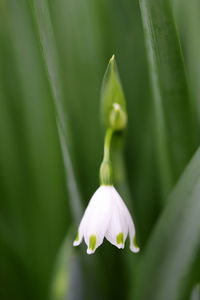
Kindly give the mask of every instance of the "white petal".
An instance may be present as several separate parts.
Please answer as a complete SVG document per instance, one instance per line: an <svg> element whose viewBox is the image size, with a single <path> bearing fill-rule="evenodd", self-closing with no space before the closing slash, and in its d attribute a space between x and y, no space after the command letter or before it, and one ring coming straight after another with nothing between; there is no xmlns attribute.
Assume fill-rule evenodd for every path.
<svg viewBox="0 0 200 300"><path fill-rule="evenodd" d="M127 236L127 231L125 231L122 224L123 220L122 220L118 210L116 210L114 211L109 224L108 229L105 236L108 241L119 248L124 248L124 243Z"/></svg>
<svg viewBox="0 0 200 300"><path fill-rule="evenodd" d="M106 233L106 237L108 241L119 248L124 248L124 243L126 239L128 232L128 224L123 212L123 210L121 206L121 204L116 198L116 191L113 186L112 193L112 214L108 229Z"/></svg>
<svg viewBox="0 0 200 300"><path fill-rule="evenodd" d="M80 245L80 244L82 241L84 233L85 227L87 222L89 209L88 210L89 205L89 203L85 211L81 221L79 227L78 231L77 236L73 243L73 246L77 246Z"/></svg>
<svg viewBox="0 0 200 300"><path fill-rule="evenodd" d="M131 217L130 215L129 222L129 231L130 245L130 249L131 251L136 253L140 251L140 248L137 246L136 241L135 228Z"/></svg>
<svg viewBox="0 0 200 300"><path fill-rule="evenodd" d="M135 227L131 216L127 208L127 215L129 230L130 245L130 249L131 251L136 253L140 250L136 243Z"/></svg>
<svg viewBox="0 0 200 300"><path fill-rule="evenodd" d="M127 221L129 234L130 242L130 250L133 252L139 252L140 249L139 248L136 244L135 237L135 227L132 218L126 205L117 191L113 188L114 189L113 193L115 193L116 199L117 199L119 204L121 204L121 208L123 211L124 216Z"/></svg>
<svg viewBox="0 0 200 300"><path fill-rule="evenodd" d="M88 215L88 221L86 225L84 236L85 241L88 247L88 253L93 253L96 249L98 247L102 244L105 234L107 230L110 219L112 207L111 187L109 186L101 186L95 193L92 198L89 204L91 208L90 212ZM90 239L93 234L96 238L96 242L94 247L90 247ZM95 249L90 249L93 248Z"/></svg>
<svg viewBox="0 0 200 300"><path fill-rule="evenodd" d="M87 254L93 254L97 247L100 246L103 241L110 219L110 213L112 208L111 205L111 186L100 186L94 194L91 199L87 207L79 227L78 233L79 237L77 241L75 240L74 244L79 245L83 237L88 247ZM92 240L92 246L90 245ZM94 241L95 238L95 243Z"/></svg>

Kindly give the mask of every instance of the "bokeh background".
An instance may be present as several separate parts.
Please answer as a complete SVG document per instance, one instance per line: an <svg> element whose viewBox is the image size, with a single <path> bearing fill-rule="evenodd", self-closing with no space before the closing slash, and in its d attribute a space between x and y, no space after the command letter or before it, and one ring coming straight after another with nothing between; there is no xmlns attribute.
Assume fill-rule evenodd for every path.
<svg viewBox="0 0 200 300"><path fill-rule="evenodd" d="M200 300L199 283L199 254L200 222L199 185L200 159L198 151L182 178L181 174L199 146L200 88L200 40L199 36L200 16L200 2L196 0L176 0L171 3L167 0L99 0L0 0L0 300L42 299L105 300L109 299L162 300L185 299ZM115 159L116 185L134 217L141 253L136 255L129 252L128 245L122 252L105 241L93 256L87 256L85 245L73 250L72 243L84 209L99 183L98 172L102 157L104 130L100 117L100 91L102 79L109 59L114 53L127 102L128 128L120 141L122 149ZM178 186L171 194L178 181Z"/></svg>

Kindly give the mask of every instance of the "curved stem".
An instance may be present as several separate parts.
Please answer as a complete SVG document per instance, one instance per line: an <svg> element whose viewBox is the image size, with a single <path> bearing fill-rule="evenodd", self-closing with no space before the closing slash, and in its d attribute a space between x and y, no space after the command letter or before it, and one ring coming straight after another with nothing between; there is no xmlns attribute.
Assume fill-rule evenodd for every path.
<svg viewBox="0 0 200 300"><path fill-rule="evenodd" d="M106 132L104 143L104 154L103 161L110 161L110 156L111 140L113 132L113 129L112 128L108 128Z"/></svg>
<svg viewBox="0 0 200 300"><path fill-rule="evenodd" d="M112 166L110 160L111 144L111 140L113 132L113 129L109 128L106 131L104 143L104 153L103 160L100 167L100 184L103 185L111 185L113 184L112 173Z"/></svg>

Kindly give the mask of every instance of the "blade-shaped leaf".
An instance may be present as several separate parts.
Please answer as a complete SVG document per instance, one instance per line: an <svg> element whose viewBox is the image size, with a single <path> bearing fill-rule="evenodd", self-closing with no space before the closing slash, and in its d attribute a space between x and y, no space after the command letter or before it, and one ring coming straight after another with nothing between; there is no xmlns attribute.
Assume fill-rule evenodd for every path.
<svg viewBox="0 0 200 300"><path fill-rule="evenodd" d="M141 11L144 29L150 77L153 94L155 118L157 155L163 193L165 197L170 190L193 153L197 145L197 117L193 106L189 96L186 79L179 42L177 35L170 5L168 0L140 0Z"/></svg>
<svg viewBox="0 0 200 300"><path fill-rule="evenodd" d="M200 191L200 149L199 149L188 166L171 194L169 198L169 202L162 215L149 242L149 244L141 260L141 264L139 268L134 300L144 300L149 299L155 300L166 299L174 300L183 299L189 287L189 275L192 269L200 247L200 203L199 199Z"/></svg>
<svg viewBox="0 0 200 300"><path fill-rule="evenodd" d="M80 196L75 178L74 170L73 165L74 158L73 157L73 149L71 141L70 125L68 120L68 116L65 110L64 101L64 97L63 84L60 67L60 62L58 58L57 50L53 30L49 13L48 4L46 0L44 1L37 0L35 1L31 1L34 9L34 14L38 29L40 39L43 51L44 59L46 66L48 74L53 96L55 108L57 113L57 123L61 145L62 149L63 159L65 167L65 171L67 187L69 192L71 206L75 221L78 223L80 219L82 210L81 205L81 201Z"/></svg>
<svg viewBox="0 0 200 300"><path fill-rule="evenodd" d="M0 152L1 201L0 248L0 258L3 262L0 275L6 284L3 287L1 279L0 299L47 299L49 290L49 284L55 256L70 220L70 213L65 186L64 170L62 162L52 98L44 66L39 43L33 21L30 7L28 2L23 0L18 3L11 1L4 1L3 10L1 10L1 18L4 22L1 26L0 76L1 80L0 117L1 121L0 132L1 147Z"/></svg>
<svg viewBox="0 0 200 300"><path fill-rule="evenodd" d="M200 87L199 83L200 71L200 62L199 58L200 44L199 34L200 18L200 2L197 0L190 0L192 1L182 0L171 1L171 2L174 7L174 12L177 22L178 27L184 47L184 54L186 63L186 67L188 72L188 78L190 83L192 96L193 96L197 105L198 111L199 116L200 114ZM184 21L187 19L187 22Z"/></svg>

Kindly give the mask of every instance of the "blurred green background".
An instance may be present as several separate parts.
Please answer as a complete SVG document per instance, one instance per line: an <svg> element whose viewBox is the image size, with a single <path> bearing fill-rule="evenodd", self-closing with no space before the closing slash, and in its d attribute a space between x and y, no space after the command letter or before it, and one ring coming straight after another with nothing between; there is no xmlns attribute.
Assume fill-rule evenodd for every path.
<svg viewBox="0 0 200 300"><path fill-rule="evenodd" d="M199 144L200 90L199 80L200 76L200 2L196 0L176 0L171 3L167 0L85 0L0 0L0 300L47 299L93 300L122 299L147 300L200 299L199 283L200 215L200 153L197 149ZM84 209L99 183L98 172L102 158L104 130L100 120L100 87L107 63L114 52L127 102L128 126L123 139L123 150L115 159L116 185L134 217L141 252L137 255L130 253L128 248L120 251L105 241L93 256L87 256L85 244L74 250L72 243Z"/></svg>

